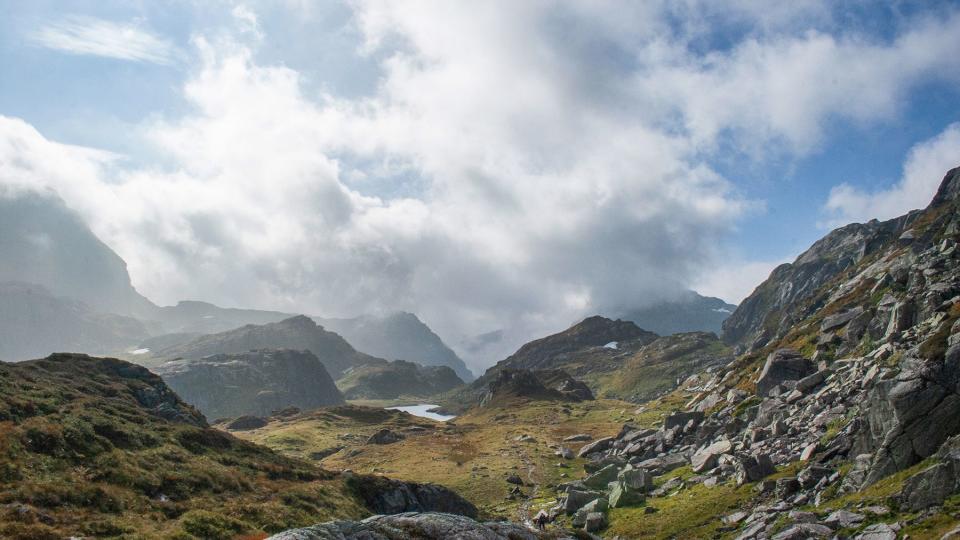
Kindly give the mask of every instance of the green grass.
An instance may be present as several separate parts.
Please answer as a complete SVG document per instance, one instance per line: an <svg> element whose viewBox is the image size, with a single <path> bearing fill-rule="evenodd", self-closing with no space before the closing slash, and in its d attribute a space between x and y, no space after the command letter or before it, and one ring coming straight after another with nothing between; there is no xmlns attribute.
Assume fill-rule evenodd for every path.
<svg viewBox="0 0 960 540"><path fill-rule="evenodd" d="M710 538L716 536L722 524L720 518L741 508L756 495L750 484L737 488L732 484L722 484L711 488L697 484L670 495L658 498L648 498L645 505L633 508L611 509L609 513L610 525L603 535L611 537L615 535L633 539L665 539L669 538L688 539ZM655 509L654 513L647 513L646 507Z"/></svg>
<svg viewBox="0 0 960 540"><path fill-rule="evenodd" d="M289 458L212 428L164 419L151 412L152 399L166 400L169 407L203 422L197 412L172 396L156 375L122 362L74 355L16 364L0 364L0 504L25 504L29 515L45 516L24 522L14 512L0 511L0 537L14 539L63 538L81 533L90 536L113 536L136 533L136 538L209 538L264 534L334 518L361 517L367 513L345 487L342 479L307 462Z"/></svg>

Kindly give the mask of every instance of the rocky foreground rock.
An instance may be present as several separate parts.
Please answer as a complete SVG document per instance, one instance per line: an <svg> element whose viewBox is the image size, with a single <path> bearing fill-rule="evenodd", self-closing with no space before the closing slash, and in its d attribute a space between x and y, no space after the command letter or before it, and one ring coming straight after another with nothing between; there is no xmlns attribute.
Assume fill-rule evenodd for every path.
<svg viewBox="0 0 960 540"><path fill-rule="evenodd" d="M438 540L442 539L457 540L536 540L547 537L520 525L503 522L493 522L481 523L466 517L450 514L430 512L431 513L406 513L394 515L379 515L360 521L336 521L305 528L291 530L272 536L267 540Z"/></svg>

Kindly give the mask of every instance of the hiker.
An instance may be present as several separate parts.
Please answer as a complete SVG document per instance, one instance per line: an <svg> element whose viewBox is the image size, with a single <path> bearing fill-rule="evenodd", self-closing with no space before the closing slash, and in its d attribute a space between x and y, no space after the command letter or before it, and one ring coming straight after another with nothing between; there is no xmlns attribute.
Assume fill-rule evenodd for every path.
<svg viewBox="0 0 960 540"><path fill-rule="evenodd" d="M545 511L541 510L534 518L534 522L539 530L546 530L546 525L549 521L549 518Z"/></svg>

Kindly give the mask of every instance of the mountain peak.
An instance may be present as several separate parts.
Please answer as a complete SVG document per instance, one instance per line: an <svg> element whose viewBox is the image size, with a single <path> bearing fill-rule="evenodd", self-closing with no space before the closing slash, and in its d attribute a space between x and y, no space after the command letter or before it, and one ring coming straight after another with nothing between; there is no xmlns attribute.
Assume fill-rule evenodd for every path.
<svg viewBox="0 0 960 540"><path fill-rule="evenodd" d="M935 207L952 201L956 201L960 195L960 167L956 167L947 172L939 187L937 192L932 201L930 206Z"/></svg>

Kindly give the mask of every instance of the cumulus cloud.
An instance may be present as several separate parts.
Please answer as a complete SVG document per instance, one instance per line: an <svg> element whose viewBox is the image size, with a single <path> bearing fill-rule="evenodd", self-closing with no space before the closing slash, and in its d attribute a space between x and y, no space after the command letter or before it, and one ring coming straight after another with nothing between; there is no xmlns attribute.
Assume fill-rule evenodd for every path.
<svg viewBox="0 0 960 540"><path fill-rule="evenodd" d="M131 61L165 64L172 64L176 56L176 49L170 41L154 34L134 23L120 23L87 16L71 15L49 23L31 33L28 37L31 42L39 46L72 54L99 56Z"/></svg>
<svg viewBox="0 0 960 540"><path fill-rule="evenodd" d="M359 98L316 94L295 69L258 63L253 46L266 39L251 8L235 12L254 44L198 36L193 43L197 64L182 91L192 110L180 117L153 117L142 124L143 137L164 157L163 167L134 167L115 156L51 142L20 120L0 120L0 176L37 189L53 189L87 217L95 231L126 259L138 290L163 303L194 297L224 304L342 316L387 309L413 310L451 343L479 343L474 336L495 331L499 339L462 351L475 366L489 365L526 340L564 327L585 315L658 302L702 280L722 239L749 204L709 163L725 139L753 152L772 141L799 153L816 144L824 121L837 114L869 122L893 113L899 93L954 60L937 58L925 48L953 50L960 25L920 21L886 42L816 33L778 32L791 18L765 11L764 32L748 35L728 49L700 53L691 45L706 28L695 21L676 29L676 3L630 3L616 6L530 2L440 3L359 1L352 3L364 53L380 62L381 78L375 94ZM745 285L717 284L713 288L728 298L742 294ZM753 3L744 0L735 17L754 20ZM856 69L857 58L874 57L878 67ZM896 77L897 63L908 60L918 65ZM843 94L861 85L862 103ZM805 17L823 17L819 9L804 8Z"/></svg>
<svg viewBox="0 0 960 540"><path fill-rule="evenodd" d="M874 218L884 220L904 214L911 210L927 206L936 192L945 171L960 165L960 123L953 123L938 135L913 147L910 151L905 162L902 176L897 183L884 190L876 191L865 191L847 183L840 184L832 189L824 209L831 216L827 224L834 226L855 222L864 222Z"/></svg>
<svg viewBox="0 0 960 540"><path fill-rule="evenodd" d="M729 303L737 305L753 292L759 285L769 277L774 268L784 263L793 262L787 259L771 261L755 261L740 259L735 259L723 262L713 267L704 275L694 282L692 288L704 295L718 297Z"/></svg>

